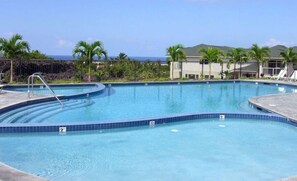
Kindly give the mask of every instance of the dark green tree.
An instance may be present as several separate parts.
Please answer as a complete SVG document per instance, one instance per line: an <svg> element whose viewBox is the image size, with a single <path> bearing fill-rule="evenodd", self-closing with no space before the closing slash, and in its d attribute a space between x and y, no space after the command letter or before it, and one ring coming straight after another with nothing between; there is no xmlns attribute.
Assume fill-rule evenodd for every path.
<svg viewBox="0 0 297 181"><path fill-rule="evenodd" d="M242 63L247 61L248 59L247 55L244 49L242 48L236 48L234 49L230 49L227 53L228 58L229 56L229 64L232 63L233 63L234 67L233 72L233 78L235 78L235 74L236 66L237 63L240 63L240 78L241 76Z"/></svg>
<svg viewBox="0 0 297 181"><path fill-rule="evenodd" d="M0 51L2 51L3 52L4 58L10 59L11 63L10 70L10 82L13 82L13 74L14 76L13 67L13 63L14 61L23 57L30 51L30 47L28 43L28 42L22 40L22 36L18 34L15 34L9 39L0 38Z"/></svg>
<svg viewBox="0 0 297 181"><path fill-rule="evenodd" d="M181 77L182 75L182 64L183 60L186 60L186 56L183 50L184 49L183 45L179 44L173 46L171 46L166 49L167 51L167 55L168 55L167 59L170 63L171 61L172 71L172 78L170 79L173 79L173 75L174 69L173 62L180 62L181 64Z"/></svg>
<svg viewBox="0 0 297 181"><path fill-rule="evenodd" d="M293 48L287 48L289 49L284 50L286 51L280 52L280 56L283 58L282 63L285 64L286 64L286 68L287 70L286 69L287 80L289 75L287 74L289 73L288 70L288 63L291 62L296 62L297 60L297 53L295 52L294 52Z"/></svg>
<svg viewBox="0 0 297 181"><path fill-rule="evenodd" d="M96 57L97 55L98 60L100 60L103 54L106 60L107 58L107 52L103 47L103 43L99 41L96 41L90 44L84 41L79 41L76 45L74 50L73 51L73 56L77 56L83 58L88 64L88 82L91 82L91 64L93 63L95 55Z"/></svg>
<svg viewBox="0 0 297 181"><path fill-rule="evenodd" d="M28 53L25 57L27 59L33 60L34 59L40 59L38 60L43 59L47 59L49 60L54 58L49 57L46 55L42 53L38 50L32 50L32 51Z"/></svg>
<svg viewBox="0 0 297 181"><path fill-rule="evenodd" d="M209 80L211 77L211 63L215 63L219 61L221 58L222 54L221 50L220 50L217 48L208 47L207 49L205 48L201 48L201 49L197 51L203 54L202 55L201 59L204 61L208 61L209 67Z"/></svg>
<svg viewBox="0 0 297 181"><path fill-rule="evenodd" d="M221 79L223 79L224 73L224 67L223 69L225 58L226 60L226 54L221 51L220 54L220 55L217 60L217 61L220 65L221 66L221 70L220 75L221 75Z"/></svg>
<svg viewBox="0 0 297 181"><path fill-rule="evenodd" d="M118 57L115 59L121 60L119 61L127 59L128 57L126 54L121 52L122 53L119 53Z"/></svg>
<svg viewBox="0 0 297 181"><path fill-rule="evenodd" d="M260 64L263 64L269 56L270 49L268 48L270 47L264 46L265 47L260 47L256 44L253 44L251 48L250 49L249 53L248 53L250 57L251 58L257 61L257 76L259 79L260 75Z"/></svg>

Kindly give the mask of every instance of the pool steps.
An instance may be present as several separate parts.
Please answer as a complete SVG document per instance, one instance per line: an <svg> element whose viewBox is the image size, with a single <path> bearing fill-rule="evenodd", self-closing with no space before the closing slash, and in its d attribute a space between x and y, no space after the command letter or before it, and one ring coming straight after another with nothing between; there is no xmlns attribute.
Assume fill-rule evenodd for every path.
<svg viewBox="0 0 297 181"><path fill-rule="evenodd" d="M62 100L65 106L61 107L58 102L53 101L39 104L39 106L35 105L34 104L29 106L29 107L16 109L12 111L5 113L0 116L0 122L3 123L31 123L42 122L42 120L62 111L67 111L67 110L79 108L84 106L88 106L93 104L93 101L89 99L72 99L68 100ZM29 108L30 111L28 111L28 108ZM5 120L5 122L2 121Z"/></svg>

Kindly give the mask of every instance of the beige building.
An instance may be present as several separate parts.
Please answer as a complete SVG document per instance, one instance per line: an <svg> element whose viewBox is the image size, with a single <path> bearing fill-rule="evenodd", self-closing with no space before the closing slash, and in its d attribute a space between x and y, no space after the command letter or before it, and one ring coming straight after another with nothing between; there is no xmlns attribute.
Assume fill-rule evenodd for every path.
<svg viewBox="0 0 297 181"><path fill-rule="evenodd" d="M196 79L209 79L209 73L210 75L210 79L218 79L222 78L221 75L222 69L229 72L229 77L235 79L239 78L240 72L240 65L241 64L237 63L234 68L234 64L230 64L229 68L227 67L228 59L224 61L223 67L219 63L211 63L211 72L209 72L209 66L208 62L202 62L200 56L187 56L187 61L179 62L175 62L171 63L170 71L171 71L170 77L172 78L172 70L173 72L173 79L181 78ZM272 57L267 60L267 62L260 66L260 75L263 75L265 77L269 77L277 75L282 70L280 69L285 69L286 65L283 65L281 57ZM257 65L255 60L251 60L246 63L242 63L241 67L241 77L257 77ZM288 65L288 75L290 76L297 67L290 62ZM227 77L224 73L223 78Z"/></svg>
<svg viewBox="0 0 297 181"><path fill-rule="evenodd" d="M173 79L181 78L198 79L208 79L210 73L210 79L221 79L222 66L218 63L211 63L211 72L209 72L209 66L208 62L201 62L201 55L198 50L202 48L212 47L217 48L225 53L233 47L217 46L201 44L193 47L184 48L186 55L188 61L179 62L175 62L171 63L170 71L171 71L170 77ZM282 62L282 58L278 55L287 48L281 45L278 45L270 48L270 56L263 65L264 66L260 65L260 74L264 77L269 77L278 75L280 71L286 67ZM246 63L242 63L241 77L257 77L257 64L255 60L251 60ZM229 74L228 77L236 79L240 77L240 65L238 62L234 67L234 64L230 64L229 68L227 67L228 59L225 59L223 66L223 72L228 70ZM297 68L293 63L288 63L288 75L290 76ZM227 78L225 73L223 78ZM248 49L245 50L248 51Z"/></svg>

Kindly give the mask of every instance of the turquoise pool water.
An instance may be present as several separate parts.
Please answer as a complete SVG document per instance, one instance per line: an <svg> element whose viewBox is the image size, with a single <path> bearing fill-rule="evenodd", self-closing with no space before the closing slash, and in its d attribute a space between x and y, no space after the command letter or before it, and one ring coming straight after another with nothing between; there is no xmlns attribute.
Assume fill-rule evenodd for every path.
<svg viewBox="0 0 297 181"><path fill-rule="evenodd" d="M67 133L66 135L50 134L23 134L0 136L0 160L7 164L30 173L38 175L54 181L63 181L67 180L76 181L86 180L91 181L130 180L128 181L149 180L171 181L180 180L194 181L199 180L237 180L270 181L297 174L297 128L287 124L271 121L228 119L221 121L215 118L207 120L196 120L174 124L169 124L148 128L128 129L108 133L100 132Z"/></svg>
<svg viewBox="0 0 297 181"><path fill-rule="evenodd" d="M214 112L233 112L254 113L259 111L249 106L248 101L249 97L270 94L290 93L297 91L296 87L272 84L258 84L247 82L225 82L223 83L202 83L180 84L128 85L119 85L107 86L102 94L88 97L84 97L73 99L63 100L64 107L61 107L57 101L43 103L31 105L19 108L0 115L0 119L1 123L71 123L101 121L119 121L128 119L151 118L179 114Z"/></svg>
<svg viewBox="0 0 297 181"><path fill-rule="evenodd" d="M97 89L97 86L95 85L73 85L69 86L52 86L51 87L57 95L70 95L84 93L92 91ZM44 86L34 86L34 90L33 88L34 94L51 94L51 92ZM26 86L10 86L12 87L7 87L9 88L4 87L5 90L15 91L22 92L28 92L28 87Z"/></svg>

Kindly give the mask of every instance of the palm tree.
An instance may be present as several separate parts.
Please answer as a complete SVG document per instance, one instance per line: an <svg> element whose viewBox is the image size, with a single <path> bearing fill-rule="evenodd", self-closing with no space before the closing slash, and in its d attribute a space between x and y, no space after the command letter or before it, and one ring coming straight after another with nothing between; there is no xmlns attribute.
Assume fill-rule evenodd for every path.
<svg viewBox="0 0 297 181"><path fill-rule="evenodd" d="M176 45L172 46L171 46L166 49L167 51L167 55L170 55L167 58L167 60L171 62L172 70L172 75L171 79L173 79L173 75L174 69L173 62L181 62L181 77L182 75L182 61L185 60L186 60L186 56L183 50L184 49L183 45L179 44Z"/></svg>
<svg viewBox="0 0 297 181"><path fill-rule="evenodd" d="M207 49L205 48L201 48L198 52L202 53L202 55L201 59L204 60L208 61L209 67L209 80L211 77L210 78L211 74L211 63L213 63L218 62L218 61L220 58L222 54L222 52L217 48L208 47Z"/></svg>
<svg viewBox="0 0 297 181"><path fill-rule="evenodd" d="M119 60L124 60L128 58L128 56L124 53L121 52L121 54L120 52L117 58Z"/></svg>
<svg viewBox="0 0 297 181"><path fill-rule="evenodd" d="M289 49L284 50L286 51L280 52L280 55L283 59L282 63L285 64L286 64L287 80L288 78L288 64L289 62L293 62L297 61L297 53L294 52L293 48L287 48Z"/></svg>
<svg viewBox="0 0 297 181"><path fill-rule="evenodd" d="M18 34L15 34L9 39L0 38L0 51L3 51L4 53L4 57L8 59L10 59L11 63L10 72L10 82L13 82L13 74L14 76L13 69L13 61L22 57L27 54L30 50L30 46L29 46L28 42L22 40L22 36Z"/></svg>
<svg viewBox="0 0 297 181"><path fill-rule="evenodd" d="M226 58L226 54L222 52L220 52L220 56L218 57L217 61L220 65L221 66L221 70L220 75L221 75L221 79L223 79L224 75L223 77L224 73L224 71L223 67L225 58Z"/></svg>
<svg viewBox="0 0 297 181"><path fill-rule="evenodd" d="M269 57L269 53L270 51L269 47L265 46L264 47L260 47L256 44L253 44L249 52L249 56L253 59L255 59L257 62L257 76L259 79L260 75L260 63L264 64L263 63L265 62L265 58L268 57Z"/></svg>
<svg viewBox="0 0 297 181"><path fill-rule="evenodd" d="M241 54L239 62L240 64L240 71L239 78L243 77L242 76L242 63L244 63L248 62L249 58L249 57L246 51L244 51L242 55Z"/></svg>
<svg viewBox="0 0 297 181"><path fill-rule="evenodd" d="M233 63L234 64L233 77L234 79L235 77L236 64L239 62L240 64L240 78L241 76L241 68L242 62L248 61L247 60L247 56L244 49L242 48L237 48L233 49L230 49L227 54L229 58L230 58L229 63Z"/></svg>
<svg viewBox="0 0 297 181"><path fill-rule="evenodd" d="M92 43L88 43L84 41L79 41L76 45L74 50L73 51L73 56L77 56L82 58L86 60L88 63L88 82L91 82L91 65L93 61L95 56L97 56L98 60L100 60L102 55L104 55L105 59L107 59L107 53L105 49L104 51L103 44L103 43L99 41L96 41Z"/></svg>

